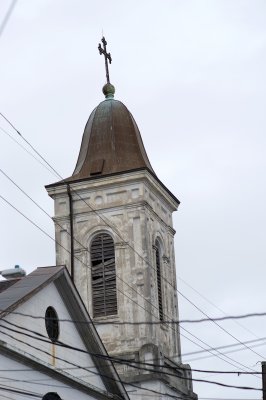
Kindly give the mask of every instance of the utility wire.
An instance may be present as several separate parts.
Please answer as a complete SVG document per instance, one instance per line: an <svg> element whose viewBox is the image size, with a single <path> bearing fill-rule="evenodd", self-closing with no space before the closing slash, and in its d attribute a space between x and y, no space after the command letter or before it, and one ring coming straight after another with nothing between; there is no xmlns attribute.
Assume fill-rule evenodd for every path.
<svg viewBox="0 0 266 400"><path fill-rule="evenodd" d="M4 399L13 400L15 399L8 396L4 395L1 393L1 397ZM1 389L0 388L0 390L1 390Z"/></svg>
<svg viewBox="0 0 266 400"><path fill-rule="evenodd" d="M21 188L11 177L0 168L0 172L19 190L21 192L35 205L50 219L58 226L62 229L66 229L57 221L53 221L53 219L47 211L42 207L30 196L26 193L26 191ZM75 238L74 237L74 241L84 248L84 250L86 250L88 249L84 247L82 243ZM67 234L71 237L71 235L67 230ZM80 261L79 258L78 261Z"/></svg>
<svg viewBox="0 0 266 400"><path fill-rule="evenodd" d="M52 170L48 168L48 166L44 163L31 152L24 146L11 135L10 133L0 126L0 130L4 133L13 141L18 145L26 152L32 157L41 165L48 171L56 177L58 177ZM0 114L1 116L1 112Z"/></svg>
<svg viewBox="0 0 266 400"><path fill-rule="evenodd" d="M266 343L266 337L262 337L262 338L250 340L245 342L247 344L251 344L251 345L256 342L263 341L263 343L260 343L253 346L252 347L260 346L264 346ZM230 344L216 347L215 349L220 349L218 350L230 348L238 346L242 346L238 343L232 343L234 344ZM200 354L206 352L202 350L199 350L197 351L183 353L184 358L186 356ZM246 348L242 347L242 348L234 350L235 351L246 350Z"/></svg>
<svg viewBox="0 0 266 400"><path fill-rule="evenodd" d="M223 327L215 320L210 317L193 302L186 296L177 289L177 292L192 305L199 311L204 315L217 326L227 334L238 342L243 345L249 350L263 359L265 358L265 357L250 348L245 344L233 335Z"/></svg>
<svg viewBox="0 0 266 400"><path fill-rule="evenodd" d="M179 276L178 275L178 279L200 296L203 299L219 311L225 316L220 319L221 320L232 319L224 310L219 307L209 299L188 283ZM240 322L236 320L238 318L234 318L236 324L251 334L255 337L258 338L258 337L255 333L245 326L240 323ZM211 318L213 319L217 321L219 320L216 318ZM248 316L248 314L245 315Z"/></svg>
<svg viewBox="0 0 266 400"><path fill-rule="evenodd" d="M253 374L252 372L242 371L224 371L221 373L227 373L229 374L234 373L238 375L248 375ZM221 346L217 349L224 349L237 346L241 346L238 344L232 344L230 345ZM200 353L207 352L203 350L204 351L199 351L187 353L184 354L184 356L188 355L192 355ZM193 372L200 372L207 373L207 371L205 370L200 370L191 368L192 373ZM119 361L124 361L124 359L122 358L112 357L113 361L115 362L121 360ZM26 371L26 369L20 369L16 370L10 370L11 372L13 371L18 372L22 371ZM205 359L212 356L207 356L199 358L198 358L191 360ZM220 372L216 370L214 370L208 371L213 374L218 373ZM233 352L237 352L245 349L241 348L243 349L237 349L230 351ZM265 345L266 343L266 342L259 344L256 346ZM186 368L179 366L178 368L182 370L182 369L186 369ZM256 374L261 375L262 373L258 371ZM26 330L26 328L20 327L20 329L22 329ZM40 334L37 333L33 331L30 332L33 332L40 336ZM41 335L41 336L41 337L46 338L46 336ZM143 362L138 362L141 364L146 364ZM257 339L260 340L265 340L265 338L261 338L263 339ZM50 343L49 341L45 340L45 342ZM0 368L0 372L3 371L7 371L5 370L1 370ZM6 322L8 322L5 320L1 320ZM137 362L135 361L131 361L135 363ZM169 367L170 370L173 367ZM72 369L73 368L66 368L68 369ZM164 368L166 368L165 365Z"/></svg>
<svg viewBox="0 0 266 400"><path fill-rule="evenodd" d="M16 4L17 0L12 0L12 1L3 20L0 26L0 36L1 36L7 24L9 19Z"/></svg>
<svg viewBox="0 0 266 400"><path fill-rule="evenodd" d="M135 365L140 365L149 366L172 370L175 369L176 371L180 370L185 371L192 370L187 368L179 366L176 368L172 366L167 367L160 364L151 363L139 361L129 361L122 358L102 355L97 354L82 350L82 349L69 345L61 341L57 341L56 345L69 348L83 353L89 354L90 356L94 356L100 358L112 360L114 362L125 364L130 366ZM21 330L22 332L9 328L5 325L0 325L1 327L26 336L40 341L46 343L50 344L50 340L47 339L47 337L37 332L27 328L3 319L2 321L8 324ZM226 371L222 371L221 373L236 374L253 374L253 372ZM220 373L219 371L215 371L199 370L193 369L192 371L198 372L209 373Z"/></svg>
<svg viewBox="0 0 266 400"><path fill-rule="evenodd" d="M205 355L205 356L193 358L189 358L189 362L191 362L199 360L206 359L212 357L212 355ZM224 354L230 354L245 350L247 349L245 348L239 348L241 349L237 349L229 350L222 353ZM263 343L251 346L253 348L257 347L264 346L266 345L266 342L263 342Z"/></svg>
<svg viewBox="0 0 266 400"><path fill-rule="evenodd" d="M39 394L35 393L36 394L22 390L16 389L14 389L10 387L1 385L0 387L0 391L6 391L12 393L19 394L25 396L27 396L35 398L43 398L43 396Z"/></svg>
<svg viewBox="0 0 266 400"><path fill-rule="evenodd" d="M123 382L122 380L118 380L109 376L105 375L101 373L92 372L91 370L88 371L92 373L95 375L102 377L104 377L113 381L114 381L140 389L162 395L166 395L166 394L151 390L152 389L142 388L142 387L132 383ZM50 356L50 353L46 351L32 345L5 332L1 331L0 332L1 333L19 342L28 346L29 347L39 351L49 356ZM62 357L54 356L55 359L59 360L76 367L82 370L87 371L87 369L63 358ZM169 397L176 399L180 399L180 397L169 395Z"/></svg>
<svg viewBox="0 0 266 400"><path fill-rule="evenodd" d="M246 386L230 385L219 382L202 379L191 378L183 377L182 375L181 379L186 379L191 381L212 384L224 387L231 388L239 389L243 390L247 390L262 391L262 389L253 387ZM24 344L29 347L39 351L50 356L50 353L33 345L23 341L22 340L15 337L6 332L0 330L0 334L1 333L15 340ZM56 356L54 357L57 359L63 361L71 365L73 365L82 369L86 370L86 368L79 366L74 363L60 357ZM90 371L92 373L104 377L104 376L108 378L109 379L117 381L116 380L116 379L109 376L107 376ZM127 382L119 381L125 384L145 390L144 388L137 386ZM13 332L20 333L22 333L17 331L10 328L7 329L11 331ZM72 346L66 345L69 349ZM81 349L82 352L87 352L85 351ZM174 376L177 377L176 373ZM169 373L166 375L170 375ZM146 389L149 390L150 392L150 389Z"/></svg>
<svg viewBox="0 0 266 400"><path fill-rule="evenodd" d="M255 375L255 371L251 368L246 366L240 362L235 360L229 356L221 352L213 347L208 345L208 343L207 343L201 339L200 339L195 335L190 332L186 329L184 327L180 326L181 329L188 333L193 337L200 341L203 345L209 346L210 351L211 355L214 350L218 354L214 353L215 356L224 361L225 361L231 365L234 366L231 361L235 362L236 362L241 366L244 368L248 369L251 371L253 371L253 376L256 376L257 378L259 377ZM228 360L223 360L225 359L222 357L224 357ZM228 361L229 359L230 361Z"/></svg>
<svg viewBox="0 0 266 400"><path fill-rule="evenodd" d="M57 318L61 322L77 323L89 325L91 324L96 325L130 325L136 326L141 325L162 325L162 321L141 321L137 322L127 321L105 321L107 322L94 321L88 322L90 321L79 320L73 319L73 320L65 318ZM262 317L266 316L266 311L261 313L252 313L239 315L235 315L224 317L213 317L212 319L215 321L228 320L243 319L251 317ZM203 318L201 319L163 320L163 324L172 324L177 325L185 323L190 323L192 324L196 323L211 322L209 318ZM9 311L10 314L14 314L32 318L35 319L45 319L44 316L37 315L33 315L16 311ZM257 341L266 340L266 337L260 338L258 337L257 339L253 339L245 342L246 343L253 343ZM243 343L236 343L231 346L237 346ZM0 313L5 311L7 309L0 309ZM189 352L185 354L190 354ZM65 251L66 249L63 247Z"/></svg>
<svg viewBox="0 0 266 400"><path fill-rule="evenodd" d="M61 178L61 177L58 173L46 159L37 151L25 137L21 134L19 130L17 130L15 126L11 123L11 121L7 118L0 112L0 116L2 116L5 120L16 132L23 140L42 160L55 174L57 177Z"/></svg>
<svg viewBox="0 0 266 400"><path fill-rule="evenodd" d="M163 370L180 371L189 371L202 373L217 374L244 375L252 375L254 372L240 371L235 371L213 370L193 369L180 366L175 367L173 366L166 366L152 362L142 361L128 360L114 356L97 354L82 349L65 343L61 341L54 342L57 346L64 347L93 356L99 358L109 360L115 363L121 363L130 366L134 367L134 365L137 365L139 369L145 369L147 372L147 368L139 367L141 365L146 367L147 366L155 368L159 368ZM8 327L4 325L0 325L3 328L11 331L17 333L19 333L28 337L50 344L50 340L47 339L47 337L40 333L7 320L3 319L2 322L6 323L21 330L22 332L16 330ZM263 375L263 372L256 371L256 374ZM177 376L175 373L173 376ZM152 371L155 372L155 370ZM170 374L166 373L168 375Z"/></svg>
<svg viewBox="0 0 266 400"><path fill-rule="evenodd" d="M30 383L34 385L43 386L47 386L47 381L53 380L53 378L33 379L19 379L2 376L0 376L0 381L1 383L5 382L9 382L24 383ZM49 387L58 388L63 388L69 390L73 390L73 387L69 386L68 386L65 384L61 385L57 384L53 384L49 383ZM88 375L84 376L88 378Z"/></svg>

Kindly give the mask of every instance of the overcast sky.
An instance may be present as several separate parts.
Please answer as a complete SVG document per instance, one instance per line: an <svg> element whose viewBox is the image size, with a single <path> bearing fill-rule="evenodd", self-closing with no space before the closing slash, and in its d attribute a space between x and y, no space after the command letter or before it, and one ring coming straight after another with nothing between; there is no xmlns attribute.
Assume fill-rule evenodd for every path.
<svg viewBox="0 0 266 400"><path fill-rule="evenodd" d="M116 86L116 98L124 102L136 119L151 163L159 178L182 202L174 218L176 233L176 259L179 290L209 316L222 316L221 312L200 296L198 292L227 314L237 314L266 311L265 299L266 231L265 131L266 81L266 0L133 0L94 1L83 0L18 0L6 27L0 38L0 109L64 178L70 176L74 169L85 124L92 110L103 98L101 91L105 78L103 57L98 54L97 46L104 31L113 60L110 71L111 82ZM0 199L1 270L19 264L30 273L36 266L55 265L54 243ZM58 180L0 129L0 167L53 216L53 203L43 186ZM213 347L238 343L231 335L243 342L266 336L265 317L240 320L241 326L232 321L219 323L229 334L211 323L182 326L197 337L181 330L183 334L206 348L198 338ZM184 356L182 361L189 362L192 368L215 370L260 370L260 361L266 360L266 345L250 350L246 349L228 355L227 363L216 357L193 361L196 356ZM0 173L0 194L4 196L50 235L54 234L53 224ZM195 382L194 387L200 398L261 399L261 392L223 388L215 385ZM234 385L260 387L261 377L194 373L192 377L212 380ZM202 314L179 295L180 318L202 318ZM201 350L197 345L182 337L182 353ZM8 131L12 138L25 145L4 120L0 118L0 127ZM11 0L0 0L0 21L4 18ZM206 352L197 356L208 356Z"/></svg>

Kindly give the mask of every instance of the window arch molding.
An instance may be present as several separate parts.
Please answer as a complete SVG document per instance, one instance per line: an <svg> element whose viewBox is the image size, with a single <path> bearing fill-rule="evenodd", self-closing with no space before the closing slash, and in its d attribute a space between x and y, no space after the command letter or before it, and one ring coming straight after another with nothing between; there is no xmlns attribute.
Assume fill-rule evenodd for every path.
<svg viewBox="0 0 266 400"><path fill-rule="evenodd" d="M111 236L114 243L115 244L117 240L112 230L105 226L101 227L102 226L98 226L94 228L92 228L92 229L88 236L87 243L88 248L92 247L91 246L91 244L95 238L97 236L100 234L106 234Z"/></svg>
<svg viewBox="0 0 266 400"><path fill-rule="evenodd" d="M105 233L110 235L112 238L115 244L120 240L110 227L103 224L99 224L96 226L94 226L87 230L86 231L83 235L85 239L84 241L84 245L86 243L87 248L90 249L91 245L91 243L96 236L101 233Z"/></svg>
<svg viewBox="0 0 266 400"><path fill-rule="evenodd" d="M159 235L157 234L154 239L154 246L159 248L161 255L161 257L163 257L165 248L163 239L162 239L161 235Z"/></svg>
<svg viewBox="0 0 266 400"><path fill-rule="evenodd" d="M153 232L152 237L152 242L154 246L157 241L158 241L162 252L162 254L164 254L165 248L165 239L162 234L160 230L157 230Z"/></svg>
<svg viewBox="0 0 266 400"><path fill-rule="evenodd" d="M92 303L92 309L93 317L105 317L117 315L117 301L116 278L115 246L115 242L113 236L107 229L96 231L91 237L89 243L90 260L91 270L91 281Z"/></svg>

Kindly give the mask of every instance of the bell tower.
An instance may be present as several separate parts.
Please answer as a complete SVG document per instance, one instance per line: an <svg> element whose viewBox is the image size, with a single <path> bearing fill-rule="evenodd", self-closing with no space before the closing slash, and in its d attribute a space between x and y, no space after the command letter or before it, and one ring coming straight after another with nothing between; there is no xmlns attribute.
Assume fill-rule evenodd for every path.
<svg viewBox="0 0 266 400"><path fill-rule="evenodd" d="M181 399L193 399L197 398L192 389L190 366L181 364L180 334L178 325L169 321L178 321L178 307L176 287L176 276L172 214L178 207L179 201L163 184L156 175L149 161L136 123L132 115L123 103L114 99L115 89L109 80L108 62L112 56L106 50L107 43L103 37L104 50L99 44L99 52L105 56L107 82L103 88L105 99L92 112L85 127L78 160L72 176L64 180L47 186L48 194L54 199L55 213L56 261L57 265L66 265L83 300L110 355L125 359L132 364L145 362L154 364L154 368L149 367L145 370L137 369L130 365L116 364L121 379L129 384L128 391L136 390L138 394L137 399L145 399L147 388L154 388L159 394L153 398L159 398L163 394L177 395ZM130 387L130 383L136 385L139 389ZM169 369L172 375L165 374Z"/></svg>

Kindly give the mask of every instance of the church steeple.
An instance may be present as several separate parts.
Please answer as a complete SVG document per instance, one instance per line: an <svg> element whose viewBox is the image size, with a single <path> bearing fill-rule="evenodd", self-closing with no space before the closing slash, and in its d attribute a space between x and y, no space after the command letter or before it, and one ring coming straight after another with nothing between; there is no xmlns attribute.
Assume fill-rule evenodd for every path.
<svg viewBox="0 0 266 400"><path fill-rule="evenodd" d="M153 373L142 373L132 367L116 366L123 381L142 384L146 387L158 387L161 391L182 399L190 400L196 398L192 391L191 374L189 366L181 364L180 334L178 325L164 322L178 319L178 306L176 288L176 277L172 213L178 208L179 202L173 194L160 182L153 170L146 153L139 130L133 117L124 104L114 98L114 87L110 82L107 73L107 82L103 89L106 98L92 111L85 128L77 164L71 177L55 184L47 186L48 193L55 201L56 252L58 265L66 264L69 270L73 269L74 282L85 304L98 327L99 333L109 353L114 356L137 362L154 362L155 367L162 366ZM176 372L176 376L172 378L160 373L162 368L169 368ZM139 393L139 400L145 399L145 393ZM71 253L74 259L71 264ZM104 47L103 54L107 53Z"/></svg>

